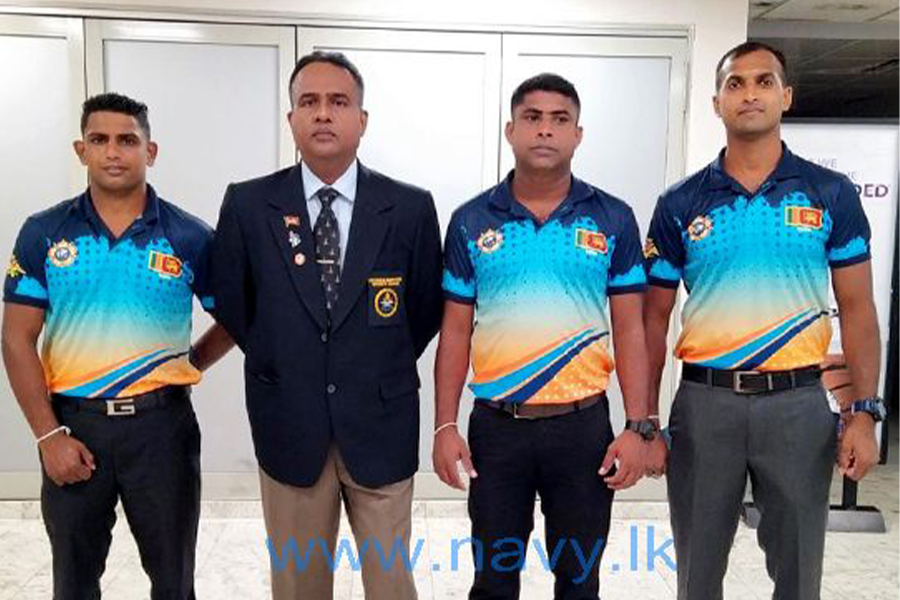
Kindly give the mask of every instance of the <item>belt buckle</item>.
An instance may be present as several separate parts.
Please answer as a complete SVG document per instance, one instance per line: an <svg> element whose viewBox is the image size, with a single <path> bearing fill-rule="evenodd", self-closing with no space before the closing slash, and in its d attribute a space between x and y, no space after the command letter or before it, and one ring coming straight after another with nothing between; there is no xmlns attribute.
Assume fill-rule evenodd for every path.
<svg viewBox="0 0 900 600"><path fill-rule="evenodd" d="M521 415L518 413L520 403L513 403L512 408L512 415L514 419L528 420L532 420L537 417Z"/></svg>
<svg viewBox="0 0 900 600"><path fill-rule="evenodd" d="M133 398L125 398L123 399L116 399L106 400L106 416L130 416L135 414L136 410Z"/></svg>
<svg viewBox="0 0 900 600"><path fill-rule="evenodd" d="M759 375L760 373L753 371L735 371L733 374L733 383L732 388L735 394L752 394L757 393L761 390L752 390L744 387L742 377L746 375ZM771 377L769 377L769 387L771 387Z"/></svg>

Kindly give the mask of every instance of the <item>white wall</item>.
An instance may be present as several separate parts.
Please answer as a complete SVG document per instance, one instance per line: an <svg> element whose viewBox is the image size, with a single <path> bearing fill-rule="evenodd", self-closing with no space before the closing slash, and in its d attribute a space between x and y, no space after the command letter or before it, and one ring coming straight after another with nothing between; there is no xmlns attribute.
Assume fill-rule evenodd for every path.
<svg viewBox="0 0 900 600"><path fill-rule="evenodd" d="M191 0L189 10L171 0L56 0L58 1L0 2L0 11L66 13L132 15L136 13L166 13L222 20L333 20L432 28L509 30L561 27L567 28L626 27L632 31L657 28L688 27L692 35L686 144L687 172L693 172L712 160L724 142L723 130L711 107L715 66L720 56L731 47L747 39L748 2L744 0L489 0L303 0Z"/></svg>
<svg viewBox="0 0 900 600"><path fill-rule="evenodd" d="M0 3L0 12L127 18L169 18L182 21L217 21L344 25L435 30L548 33L616 33L684 37L686 31L691 42L687 83L688 97L685 119L685 172L692 172L711 160L724 142L723 131L711 108L715 63L726 50L745 39L747 16L747 0L558 0L539 3L535 0L460 0L456 2L425 0L385 0L379 3L356 0L306 0L302 3L283 0L193 0L191 10L152 0L79 2L63 0L58 2ZM240 496L254 484L255 476L241 477L223 473L223 481L205 479L206 492L213 490L212 496ZM663 485L650 481L623 494L623 498L663 499ZM29 480L13 486L24 496L31 496L37 481L34 473L20 473ZM3 488L12 482L3 478Z"/></svg>

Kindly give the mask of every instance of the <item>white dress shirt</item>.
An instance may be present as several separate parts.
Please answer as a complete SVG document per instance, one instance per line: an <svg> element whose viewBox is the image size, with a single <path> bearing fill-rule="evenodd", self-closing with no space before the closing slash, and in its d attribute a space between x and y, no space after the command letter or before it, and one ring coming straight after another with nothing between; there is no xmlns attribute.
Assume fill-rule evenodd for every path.
<svg viewBox="0 0 900 600"><path fill-rule="evenodd" d="M345 172L330 186L320 180L305 163L301 161L301 169L303 185L310 221L310 229L314 229L316 221L323 205L317 195L318 191L324 187L332 187L338 194L331 206L337 220L339 229L340 249L339 264L343 270L344 259L346 255L353 210L353 205L356 196L358 173L358 161L354 160Z"/></svg>

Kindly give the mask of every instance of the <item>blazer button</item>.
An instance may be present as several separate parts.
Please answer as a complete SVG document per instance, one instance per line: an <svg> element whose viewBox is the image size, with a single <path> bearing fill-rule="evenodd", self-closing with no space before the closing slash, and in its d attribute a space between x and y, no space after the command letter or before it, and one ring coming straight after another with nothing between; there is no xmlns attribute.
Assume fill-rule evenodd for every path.
<svg viewBox="0 0 900 600"><path fill-rule="evenodd" d="M328 341L328 334L324 332L323 332L320 337L320 338L323 343L327 343Z"/></svg>
<svg viewBox="0 0 900 600"><path fill-rule="evenodd" d="M329 394L333 394L337 391L337 387L333 384L328 384L327 389L327 393Z"/></svg>

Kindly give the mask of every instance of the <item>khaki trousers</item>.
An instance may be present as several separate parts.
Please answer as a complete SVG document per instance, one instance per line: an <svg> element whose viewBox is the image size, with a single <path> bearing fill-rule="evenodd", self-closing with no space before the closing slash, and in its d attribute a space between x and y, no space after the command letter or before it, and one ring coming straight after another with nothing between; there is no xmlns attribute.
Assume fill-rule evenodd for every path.
<svg viewBox="0 0 900 600"><path fill-rule="evenodd" d="M409 557L411 529L412 478L373 489L358 485L349 474L336 447L332 447L318 481L311 487L296 487L276 481L260 469L262 501L270 551L274 552L271 573L272 596L274 600L331 600L333 596L334 567L349 565L346 545L339 563L334 562L342 497L358 550L355 556L362 569L362 577L366 600L417 600L412 572L401 558L400 543ZM331 558L331 565L323 552L326 547ZM392 565L389 560L393 553L394 559ZM363 546L366 550L360 560Z"/></svg>

